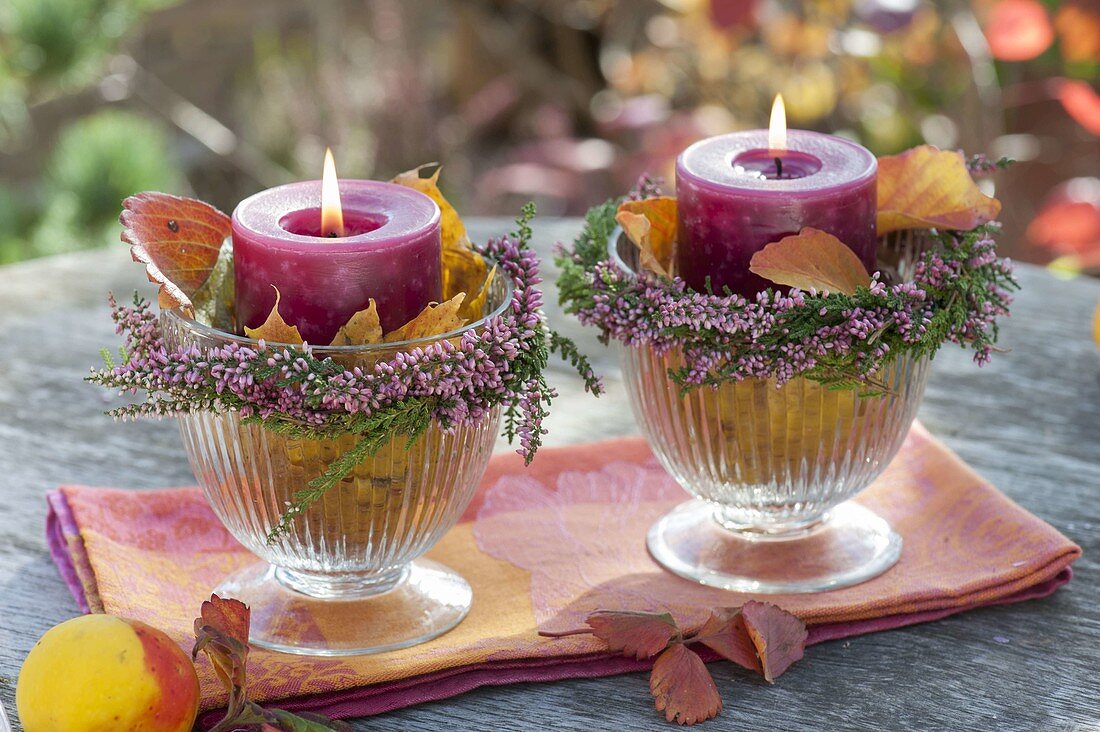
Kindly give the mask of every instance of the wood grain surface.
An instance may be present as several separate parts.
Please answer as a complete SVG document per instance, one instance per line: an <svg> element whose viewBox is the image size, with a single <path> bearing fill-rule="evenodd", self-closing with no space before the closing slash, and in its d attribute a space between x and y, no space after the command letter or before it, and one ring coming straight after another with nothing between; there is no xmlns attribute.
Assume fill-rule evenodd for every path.
<svg viewBox="0 0 1100 732"><path fill-rule="evenodd" d="M1091 340L1090 317L1100 297L1100 281L1059 281L1035 266L1020 266L1023 288L1000 342L1008 350L980 371L961 350L949 346L938 356L920 417L929 428L1018 503L1042 517L1084 548L1073 582L1046 600L978 610L934 623L818 645L773 687L728 663L711 666L727 708L705 730L1100 730L1100 380L1100 353ZM45 491L63 482L147 488L193 483L174 423L116 424L102 414L111 399L80 380L99 359L99 348L117 343L103 295L110 289L125 297L135 289L152 291L122 246L0 267L0 698L11 713L18 668L32 644L49 627L76 614L76 607L49 558L44 541ZM601 679L495 687L357 722L356 729L415 730L459 729L660 730L671 728L654 711L644 674ZM557 365L552 381L562 394L552 409L547 444L567 444L636 432L620 379L616 355L554 306L553 270L544 267L551 323L577 340L605 376L610 393L597 402L581 392L579 380ZM537 246L547 257L555 240L572 238L581 226L578 220L545 220L535 227ZM477 240L510 228L509 221L483 219L471 223Z"/></svg>

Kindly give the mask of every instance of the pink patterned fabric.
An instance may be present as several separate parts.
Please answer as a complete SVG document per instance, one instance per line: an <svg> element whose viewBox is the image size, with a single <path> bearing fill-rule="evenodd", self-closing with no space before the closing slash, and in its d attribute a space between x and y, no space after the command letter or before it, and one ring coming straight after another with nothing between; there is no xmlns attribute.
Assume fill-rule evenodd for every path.
<svg viewBox="0 0 1100 732"><path fill-rule="evenodd" d="M255 651L250 662L250 691L258 699L342 717L367 715L454 695L479 686L615 674L645 668L648 663L608 656L591 636L541 639L536 630L578 627L594 609L668 610L688 628L702 620L710 607L739 604L750 596L704 587L665 572L646 553L643 536L651 522L686 496L659 466L642 440L632 439L544 451L528 470L514 454L495 457L478 494L461 522L428 555L459 570L474 586L475 605L466 621L445 636L413 649L356 658L316 659ZM906 541L901 561L887 573L863 585L825 593L767 597L808 621L812 643L932 620L979 606L1015 602L1049 595L1068 580L1080 549L1048 525L1011 502L918 426L886 473L857 499L890 520ZM48 532L52 554L81 609L138 618L163 629L187 647L198 606L222 576L255 560L226 533L196 489L133 491L67 486L49 494ZM200 665L206 710L224 704L224 694L204 661Z"/></svg>

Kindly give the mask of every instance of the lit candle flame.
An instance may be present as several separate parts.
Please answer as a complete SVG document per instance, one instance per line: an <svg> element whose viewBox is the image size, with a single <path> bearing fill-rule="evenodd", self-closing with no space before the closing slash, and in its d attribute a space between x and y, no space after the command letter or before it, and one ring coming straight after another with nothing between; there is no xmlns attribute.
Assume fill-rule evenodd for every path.
<svg viewBox="0 0 1100 732"><path fill-rule="evenodd" d="M782 151L787 149L787 128L784 102L781 94L777 94L774 100L771 112L768 136L769 149Z"/></svg>
<svg viewBox="0 0 1100 732"><path fill-rule="evenodd" d="M338 181L333 155L330 149L326 147L323 169L321 199L321 231L323 236L343 237L345 233Z"/></svg>

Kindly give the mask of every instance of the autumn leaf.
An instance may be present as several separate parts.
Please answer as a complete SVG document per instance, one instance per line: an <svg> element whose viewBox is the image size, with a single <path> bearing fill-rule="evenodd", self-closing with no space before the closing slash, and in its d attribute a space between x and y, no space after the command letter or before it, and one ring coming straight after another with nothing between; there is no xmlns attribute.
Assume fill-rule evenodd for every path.
<svg viewBox="0 0 1100 732"><path fill-rule="evenodd" d="M200 617L194 620L196 642L192 651L193 661L201 651L209 658L219 679L230 693L225 716L209 732L229 732L233 730L257 730L261 732L349 732L352 728L345 723L314 714L297 715L278 709L266 709L247 698L247 683L246 670L249 646L250 609L237 599L222 598L215 594L201 604Z"/></svg>
<svg viewBox="0 0 1100 732"><path fill-rule="evenodd" d="M439 206L441 214L441 233L443 250L469 247L466 229L457 211L442 194L438 182L442 167L434 163L427 163L411 170L403 172L394 177L391 182L416 190L428 196ZM421 171L436 165L436 171L429 177L421 177Z"/></svg>
<svg viewBox="0 0 1100 732"><path fill-rule="evenodd" d="M715 717L722 708L721 698L711 675L700 657L681 643L675 643L667 648L657 659L651 672L650 691L654 697L657 710L664 712L667 721L683 725L691 725Z"/></svg>
<svg viewBox="0 0 1100 732"><path fill-rule="evenodd" d="M673 270L673 262L677 231L677 201L675 197L661 196L634 201L626 201L620 205L616 215L616 220L630 240L639 248L641 266L665 277L670 277Z"/></svg>
<svg viewBox="0 0 1100 732"><path fill-rule="evenodd" d="M481 318L483 314L490 290L490 288L497 271L496 264L485 277L480 289L474 297L463 301L462 306L459 311L459 316L466 321L470 321Z"/></svg>
<svg viewBox="0 0 1100 732"><path fill-rule="evenodd" d="M640 659L649 658L662 651L679 632L676 622L669 613L653 614L648 613L600 611L589 616L585 622L592 628L592 634L607 643L609 651Z"/></svg>
<svg viewBox="0 0 1100 732"><path fill-rule="evenodd" d="M664 712L667 720L687 726L714 717L723 707L713 679L702 660L688 645L698 643L706 646L724 658L762 675L770 683L802 656L807 634L805 625L799 618L772 604L750 601L740 607L716 609L695 635L685 638L672 615L635 612L598 611L586 618L587 628L563 631L539 631L540 636L556 638L590 633L607 643L608 650L641 660L658 655L651 673L650 687L657 709Z"/></svg>
<svg viewBox="0 0 1100 732"><path fill-rule="evenodd" d="M180 307L190 314L194 313L193 298L209 277L219 257L223 242L231 233L231 218L204 202L157 192L142 192L124 200L120 221L124 228L120 239L130 245L132 259L145 265L149 280L159 286L159 301L162 308Z"/></svg>
<svg viewBox="0 0 1100 732"><path fill-rule="evenodd" d="M996 217L1001 207L1000 202L982 193L968 171L962 154L956 151L942 151L930 145L920 145L898 155L878 158L877 194L878 199L877 232L879 236L898 230L935 228L957 230L969 230Z"/></svg>
<svg viewBox="0 0 1100 732"><path fill-rule="evenodd" d="M430 177L421 177L421 171L436 164L430 163L399 174L391 182L419 191L430 197L439 206L441 213L441 233L442 297L448 301L460 293L466 293L470 301L467 311L473 308L474 295L487 286L489 268L483 257L472 249L465 226L454 206L443 196L438 184L442 168L438 167Z"/></svg>
<svg viewBox="0 0 1100 732"><path fill-rule="evenodd" d="M287 324L279 312L279 307L281 296L278 288L274 288L276 293L276 300L266 320L256 328L245 327L245 332L248 337L256 339L262 339L269 343L288 344L303 344L303 339L296 325Z"/></svg>
<svg viewBox="0 0 1100 732"><path fill-rule="evenodd" d="M340 328L331 344L333 346L350 346L382 343L383 335L375 300L370 298L368 307L354 314L345 325Z"/></svg>
<svg viewBox="0 0 1100 732"><path fill-rule="evenodd" d="M383 340L388 343L393 342L414 340L434 335L439 335L453 331L462 326L466 320L458 315L465 297L464 293L459 293L446 302L428 305L412 320L401 327L385 335Z"/></svg>
<svg viewBox="0 0 1100 732"><path fill-rule="evenodd" d="M832 234L806 226L800 233L769 244L754 254L750 261L750 271L775 283L805 290L827 291L833 293L854 294L857 287L870 284L870 276L855 253Z"/></svg>
<svg viewBox="0 0 1100 732"><path fill-rule="evenodd" d="M773 682L795 662L803 657L805 644L808 634L805 624L797 617L772 604L754 601L750 601L741 607L741 614L761 664L764 678L769 682Z"/></svg>
<svg viewBox="0 0 1100 732"><path fill-rule="evenodd" d="M754 644L750 637L740 608L720 608L713 611L708 619L691 641L703 644L724 658L747 669L763 674L763 669Z"/></svg>

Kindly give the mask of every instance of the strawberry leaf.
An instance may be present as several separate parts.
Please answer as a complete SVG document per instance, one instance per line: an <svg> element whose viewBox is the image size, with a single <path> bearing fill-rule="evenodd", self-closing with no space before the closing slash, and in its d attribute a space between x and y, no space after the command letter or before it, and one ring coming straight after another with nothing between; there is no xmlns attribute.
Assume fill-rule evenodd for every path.
<svg viewBox="0 0 1100 732"><path fill-rule="evenodd" d="M806 226L800 233L769 244L754 254L750 261L750 271L775 283L805 290L827 291L834 293L854 294L857 287L869 285L870 277L862 263L854 252L832 234Z"/></svg>
<svg viewBox="0 0 1100 732"><path fill-rule="evenodd" d="M193 315L194 307L192 299L208 279L218 259L223 242L231 233L230 218L210 205L200 201L157 192L145 192L126 198L120 220L124 228L120 239L129 244L134 261L145 264L149 280L160 286L159 297L160 305L165 308L180 307Z"/></svg>
<svg viewBox="0 0 1100 732"><path fill-rule="evenodd" d="M671 640L679 636L679 629L673 617L669 613L658 614L627 612L598 611L589 616L586 621L595 636L607 642L609 651L640 659L650 658L665 649Z"/></svg>
<svg viewBox="0 0 1100 732"><path fill-rule="evenodd" d="M791 664L802 658L808 633L804 623L796 616L772 604L754 601L750 601L740 608L744 623L761 663L763 675L768 682L772 682L788 669Z"/></svg>
<svg viewBox="0 0 1100 732"><path fill-rule="evenodd" d="M689 642L703 644L724 658L747 669L763 674L763 669L756 648L751 639L740 608L720 608L713 611L706 622L696 635L691 638Z"/></svg>
<svg viewBox="0 0 1100 732"><path fill-rule="evenodd" d="M658 711L663 711L667 721L683 725L691 725L715 717L722 708L722 702L713 679L702 660L696 653L680 643L674 643L659 656L653 666L650 683L650 690L655 699L655 705Z"/></svg>

